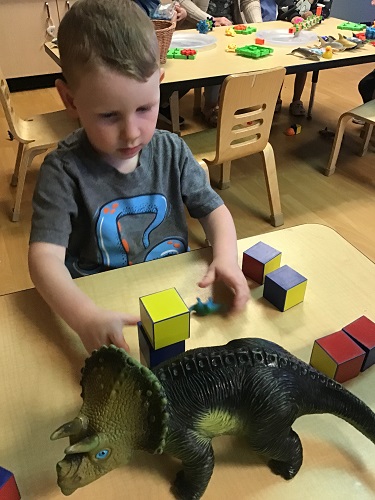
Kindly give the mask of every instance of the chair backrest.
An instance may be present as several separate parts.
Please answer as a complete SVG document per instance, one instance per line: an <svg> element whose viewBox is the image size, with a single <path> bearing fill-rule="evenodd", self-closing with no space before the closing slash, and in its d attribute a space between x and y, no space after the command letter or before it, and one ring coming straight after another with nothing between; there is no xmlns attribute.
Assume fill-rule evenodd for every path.
<svg viewBox="0 0 375 500"><path fill-rule="evenodd" d="M285 68L278 67L273 69L261 71L230 75L225 79L221 89L219 107L217 134L216 154L215 163L218 164L260 152L267 146L277 99L285 76Z"/></svg>
<svg viewBox="0 0 375 500"><path fill-rule="evenodd" d="M23 132L24 128L24 121L16 115L12 106L10 97L10 93L8 85L6 80L0 68L0 101L3 108L8 125L10 131L14 138L20 142L25 143L30 142L30 140L25 139Z"/></svg>

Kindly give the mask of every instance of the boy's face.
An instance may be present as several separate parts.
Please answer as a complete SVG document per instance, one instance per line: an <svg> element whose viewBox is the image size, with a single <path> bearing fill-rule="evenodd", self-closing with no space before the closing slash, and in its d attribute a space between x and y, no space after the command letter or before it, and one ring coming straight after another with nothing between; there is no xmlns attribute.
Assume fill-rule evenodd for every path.
<svg viewBox="0 0 375 500"><path fill-rule="evenodd" d="M126 170L126 164L135 166L140 151L151 139L155 130L159 107L159 84L164 74L158 69L146 82L141 82L106 68L100 67L81 76L78 87L72 91L61 81L57 81L57 87L62 98L69 111L79 119L82 126L85 130L92 146L114 166Z"/></svg>

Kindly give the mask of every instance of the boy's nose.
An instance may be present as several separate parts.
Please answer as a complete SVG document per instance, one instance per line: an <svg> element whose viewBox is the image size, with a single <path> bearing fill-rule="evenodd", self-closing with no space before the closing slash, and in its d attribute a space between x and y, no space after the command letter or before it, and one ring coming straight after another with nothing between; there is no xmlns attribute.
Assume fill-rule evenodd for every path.
<svg viewBox="0 0 375 500"><path fill-rule="evenodd" d="M139 136L139 129L135 121L130 119L124 122L123 122L120 133L120 137L122 142L126 143L126 145L132 144L132 142L136 140Z"/></svg>

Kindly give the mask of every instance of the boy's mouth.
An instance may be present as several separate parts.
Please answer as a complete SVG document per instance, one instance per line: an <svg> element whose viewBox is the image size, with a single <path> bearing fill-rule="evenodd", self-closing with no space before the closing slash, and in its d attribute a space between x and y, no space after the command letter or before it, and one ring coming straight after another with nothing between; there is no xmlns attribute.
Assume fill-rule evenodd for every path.
<svg viewBox="0 0 375 500"><path fill-rule="evenodd" d="M131 148L119 148L118 151L121 155L123 157L129 158L134 156L137 154L138 154L142 147L140 144L139 146L138 146Z"/></svg>

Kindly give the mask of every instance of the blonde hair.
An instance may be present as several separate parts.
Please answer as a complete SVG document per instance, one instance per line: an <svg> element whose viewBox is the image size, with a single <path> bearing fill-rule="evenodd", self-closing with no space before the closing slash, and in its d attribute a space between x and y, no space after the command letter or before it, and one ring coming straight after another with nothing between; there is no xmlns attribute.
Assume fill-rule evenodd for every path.
<svg viewBox="0 0 375 500"><path fill-rule="evenodd" d="M65 15L60 24L58 32L58 44L63 74L70 86L77 85L80 76L85 72L103 66L139 81L146 81L159 67L159 48L153 24L142 9L131 0L78 0Z"/></svg>

